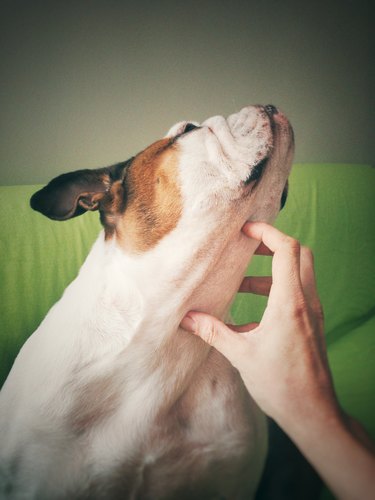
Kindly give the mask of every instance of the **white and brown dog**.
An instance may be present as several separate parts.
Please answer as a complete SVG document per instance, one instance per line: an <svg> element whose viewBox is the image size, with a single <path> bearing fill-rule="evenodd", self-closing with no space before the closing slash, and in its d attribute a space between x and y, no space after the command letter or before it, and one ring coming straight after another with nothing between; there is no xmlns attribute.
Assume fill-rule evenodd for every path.
<svg viewBox="0 0 375 500"><path fill-rule="evenodd" d="M73 499L250 498L255 490L266 454L266 431L264 417L245 390L238 372L219 353L196 337L178 328L187 310L203 310L224 319L257 243L245 237L240 229L246 220L273 221L280 208L293 156L293 132L286 117L273 106L249 106L225 119L216 115L199 125L185 122L174 125L166 136L126 162L96 170L83 170L60 175L32 197L31 206L52 219L64 220L98 208L104 228L77 276L20 351L0 396L0 498L23 499Z"/></svg>

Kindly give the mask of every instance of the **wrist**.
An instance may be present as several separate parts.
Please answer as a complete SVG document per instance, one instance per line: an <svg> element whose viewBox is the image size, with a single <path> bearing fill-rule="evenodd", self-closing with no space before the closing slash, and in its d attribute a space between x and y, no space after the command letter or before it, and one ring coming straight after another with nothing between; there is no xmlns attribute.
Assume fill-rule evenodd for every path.
<svg viewBox="0 0 375 500"><path fill-rule="evenodd" d="M290 438L296 442L310 440L314 442L315 436L322 436L328 432L347 432L347 419L338 404L334 399L326 401L318 400L314 403L310 399L308 403L302 398L292 406L290 405L286 410L276 411L272 417L284 431L288 434Z"/></svg>
<svg viewBox="0 0 375 500"><path fill-rule="evenodd" d="M370 446L366 445L348 421L348 417L340 410L335 411L330 407L330 411L315 413L310 417L305 417L303 421L290 418L282 419L278 423L284 430L319 474L336 497L342 499L365 498L371 498L375 490L375 456Z"/></svg>

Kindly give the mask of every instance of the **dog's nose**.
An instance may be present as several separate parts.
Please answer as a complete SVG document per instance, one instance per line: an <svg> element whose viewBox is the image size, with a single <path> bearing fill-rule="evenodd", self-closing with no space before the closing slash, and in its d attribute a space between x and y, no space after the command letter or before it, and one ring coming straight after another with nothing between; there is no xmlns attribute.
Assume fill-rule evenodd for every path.
<svg viewBox="0 0 375 500"><path fill-rule="evenodd" d="M264 106L264 109L269 116L271 117L276 114L278 113L278 112L277 108L273 105L271 104L267 104L269 105Z"/></svg>

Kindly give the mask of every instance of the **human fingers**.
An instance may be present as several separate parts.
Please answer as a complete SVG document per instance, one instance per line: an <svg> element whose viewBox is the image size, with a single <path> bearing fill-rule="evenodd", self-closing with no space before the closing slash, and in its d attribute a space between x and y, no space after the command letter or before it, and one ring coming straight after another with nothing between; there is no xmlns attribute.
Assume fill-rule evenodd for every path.
<svg viewBox="0 0 375 500"><path fill-rule="evenodd" d="M259 295L268 296L270 292L271 284L272 286L272 278L269 276L259 276L249 277L249 276L244 278L239 288L238 292L243 293L251 293Z"/></svg>
<svg viewBox="0 0 375 500"><path fill-rule="evenodd" d="M285 234L268 224L260 222L246 223L243 227L244 233L249 237L262 242L274 253L272 264L272 273L273 283L271 291L273 295L278 295L277 299L280 300L281 296L292 296L294 297L302 292L300 276L300 243L296 240Z"/></svg>
<svg viewBox="0 0 375 500"><path fill-rule="evenodd" d="M257 255L273 256L273 253L261 240L257 248L254 253ZM253 238L252 233L251 235L252 228L253 222L247 222L242 226L242 231L247 237L252 238Z"/></svg>
<svg viewBox="0 0 375 500"><path fill-rule="evenodd" d="M210 345L214 347L225 356L234 364L242 351L242 345L243 339L222 322L216 318L204 313L191 311L182 319L181 324L182 328L193 333Z"/></svg>

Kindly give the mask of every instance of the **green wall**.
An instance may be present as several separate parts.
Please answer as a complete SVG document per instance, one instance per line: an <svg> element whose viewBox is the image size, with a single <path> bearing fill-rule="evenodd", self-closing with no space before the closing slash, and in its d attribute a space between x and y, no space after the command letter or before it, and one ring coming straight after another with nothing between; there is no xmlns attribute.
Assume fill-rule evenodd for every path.
<svg viewBox="0 0 375 500"><path fill-rule="evenodd" d="M203 0L71 1L1 0L0 52L0 184L47 182L52 176L68 170L106 165L127 158L164 134L173 123L182 119L202 120L213 114L228 114L249 103L273 103L284 109L293 122L297 140L296 162L341 162L372 163L374 156L373 124L370 112L374 83L370 60L370 2L348 1L303 2L299 1L207 1Z"/></svg>

